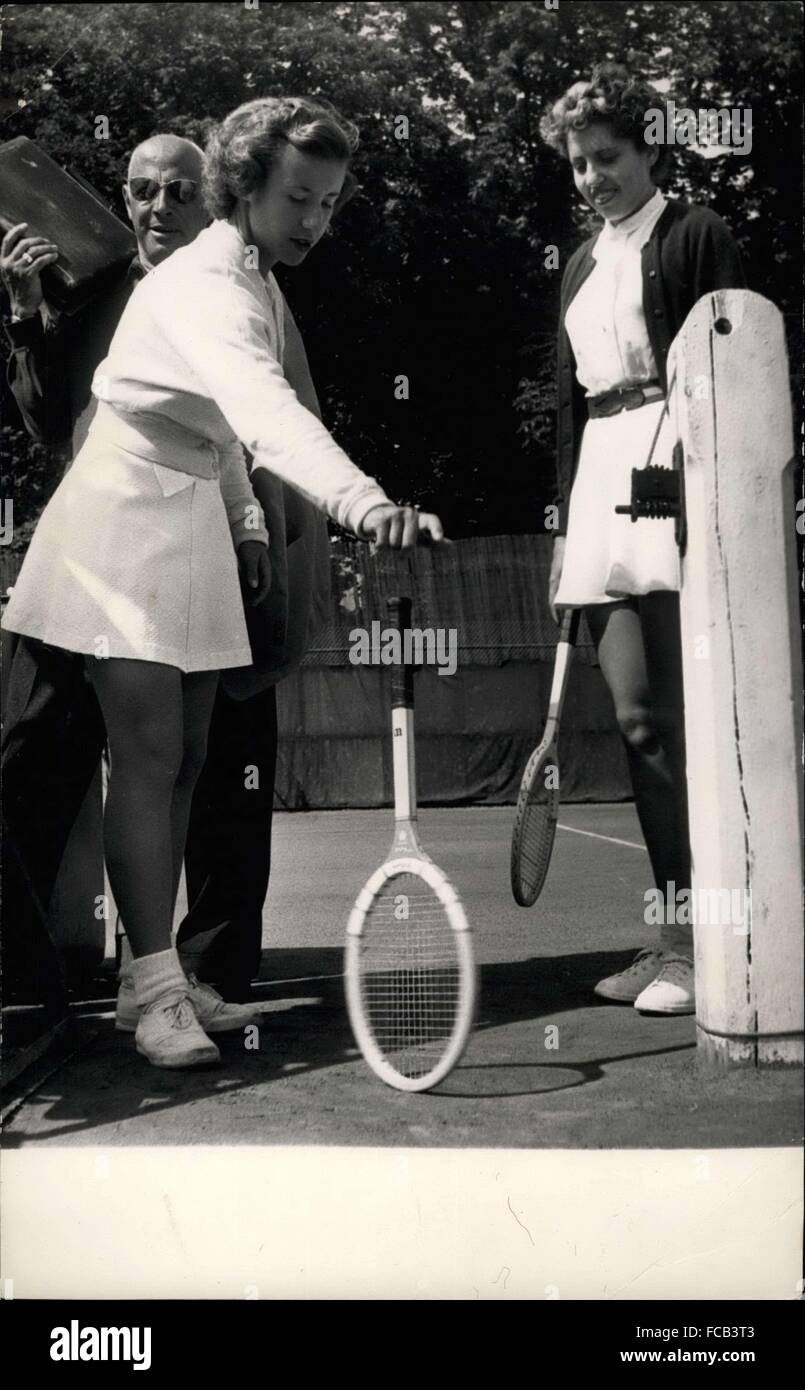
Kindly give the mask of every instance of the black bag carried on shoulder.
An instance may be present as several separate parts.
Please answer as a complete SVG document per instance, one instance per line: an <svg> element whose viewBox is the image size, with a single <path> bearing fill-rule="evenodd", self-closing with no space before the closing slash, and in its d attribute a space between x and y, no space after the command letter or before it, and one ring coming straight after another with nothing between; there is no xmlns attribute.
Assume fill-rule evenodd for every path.
<svg viewBox="0 0 805 1390"><path fill-rule="evenodd" d="M44 298L58 311L73 315L118 277L137 252L133 231L108 209L97 192L83 179L64 170L27 137L20 136L0 146L0 229L3 234L22 221L28 223L29 234L42 236L59 246L59 259L42 272Z"/></svg>

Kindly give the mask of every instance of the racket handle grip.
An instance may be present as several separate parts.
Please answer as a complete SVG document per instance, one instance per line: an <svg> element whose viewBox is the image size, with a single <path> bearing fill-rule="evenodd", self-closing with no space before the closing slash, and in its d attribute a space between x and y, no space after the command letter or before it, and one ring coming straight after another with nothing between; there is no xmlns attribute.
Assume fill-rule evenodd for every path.
<svg viewBox="0 0 805 1390"><path fill-rule="evenodd" d="M568 608L563 611L560 631L559 642L569 643L574 646L576 645L581 614L579 608Z"/></svg>
<svg viewBox="0 0 805 1390"><path fill-rule="evenodd" d="M391 680L392 707L413 708L413 667L405 664L404 656L405 650L405 632L411 626L412 602L409 597L393 597L388 600L388 609L391 622L400 635L400 651L402 655L401 663L392 665Z"/></svg>

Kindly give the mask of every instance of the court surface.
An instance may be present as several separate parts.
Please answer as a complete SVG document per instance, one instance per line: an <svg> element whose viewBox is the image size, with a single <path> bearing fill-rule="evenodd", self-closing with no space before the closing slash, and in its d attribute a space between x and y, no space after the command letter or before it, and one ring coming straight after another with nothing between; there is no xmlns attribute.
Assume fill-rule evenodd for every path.
<svg viewBox="0 0 805 1390"><path fill-rule="evenodd" d="M801 1078L795 1071L702 1071L696 1059L694 1018L646 1018L630 1007L596 1001L591 988L600 977L624 966L653 933L643 925L644 893L651 885L647 858L632 804L563 806L553 861L543 895L533 909L519 909L511 897L507 873L514 808L425 809L419 813L423 845L454 881L465 903L483 970L478 1026L460 1066L432 1093L405 1096L375 1079L354 1047L343 1002L342 947L345 923L356 891L386 854L393 824L391 811L308 812L276 815L272 879L265 911L262 981L254 990L262 1015L259 1050L245 1050L242 1038L221 1039L223 1064L210 1071L171 1072L155 1070L135 1053L132 1037L114 1032L111 996L80 1004L80 1042L37 1065L21 1089L35 1088L6 1115L4 1147L65 1145L308 1144L556 1148L698 1148L795 1144L801 1141Z"/></svg>

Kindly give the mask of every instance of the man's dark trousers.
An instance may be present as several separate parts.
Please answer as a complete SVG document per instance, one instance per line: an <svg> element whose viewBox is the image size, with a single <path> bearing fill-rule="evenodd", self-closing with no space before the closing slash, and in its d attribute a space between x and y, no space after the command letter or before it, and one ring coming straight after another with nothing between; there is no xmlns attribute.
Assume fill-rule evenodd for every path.
<svg viewBox="0 0 805 1390"><path fill-rule="evenodd" d="M247 998L250 983L259 972L262 938L262 912L270 874L271 829L277 750L276 690L273 686L243 701L234 699L219 685L209 733L207 759L194 793L185 859L189 911L179 929L177 940L184 968L196 970L200 977L216 984L228 1000Z"/></svg>
<svg viewBox="0 0 805 1390"><path fill-rule="evenodd" d="M6 633L6 660L11 649L3 723L2 767L3 787L3 939L4 997L9 1003L14 996L40 1002L53 1001L63 983L61 965L46 926L47 911L67 841L99 764L105 739L104 724L95 694L85 675L83 657L22 637Z"/></svg>

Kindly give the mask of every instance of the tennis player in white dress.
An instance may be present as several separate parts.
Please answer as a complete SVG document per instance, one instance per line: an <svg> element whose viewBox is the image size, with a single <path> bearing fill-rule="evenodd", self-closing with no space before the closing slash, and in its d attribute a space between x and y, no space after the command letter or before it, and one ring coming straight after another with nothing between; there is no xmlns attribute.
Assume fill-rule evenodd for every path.
<svg viewBox="0 0 805 1390"><path fill-rule="evenodd" d="M679 590L679 561L673 526L634 525L629 516L616 514L615 507L631 497L631 469L646 464L659 425L652 463L670 467L673 440L643 311L641 254L667 203L658 188L639 209L616 223L606 222L591 251L596 267L573 299L564 318L575 358L577 378L590 399L625 386L642 386L650 395L641 407L586 421L570 500L568 530L560 583L553 602L557 607L598 605L655 591Z"/></svg>
<svg viewBox="0 0 805 1390"><path fill-rule="evenodd" d="M540 126L544 139L570 163L577 191L603 219L603 228L570 257L563 276L559 363L559 490L566 513L566 534L555 539L549 598L556 607L583 607L613 701L629 764L636 805L657 886L670 907L659 941L648 944L627 969L597 983L596 994L651 1014L692 1013L695 1006L692 926L675 913L675 895L691 887L685 763L683 691L678 599L680 570L673 525L668 521L634 523L614 508L631 500L631 469L672 463L672 440L665 408L667 350L696 301L708 291L744 284L738 252L725 224L710 210L666 199L655 184L666 154L645 138L646 125L663 100L659 93L617 64L599 64L588 81L578 82L547 112Z"/></svg>
<svg viewBox="0 0 805 1390"><path fill-rule="evenodd" d="M439 518L392 504L379 484L352 463L317 419L300 404L282 373L282 298L270 267L301 264L324 233L346 182L358 132L326 103L272 98L249 103L230 114L212 136L205 164L205 200L216 221L149 274L134 291L92 389L99 406L86 442L40 519L3 620L6 628L86 656L106 724L112 766L103 827L107 868L132 950L136 999L141 1012L135 1038L137 1049L157 1066L193 1066L218 1061L218 1049L199 1024L170 934L192 794L202 763L219 670L251 663L238 568L251 601L258 602L271 582L265 522L250 485L241 444L253 454L254 464L296 488L344 527L382 547L409 548L422 532L435 542L444 538Z"/></svg>

